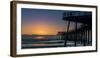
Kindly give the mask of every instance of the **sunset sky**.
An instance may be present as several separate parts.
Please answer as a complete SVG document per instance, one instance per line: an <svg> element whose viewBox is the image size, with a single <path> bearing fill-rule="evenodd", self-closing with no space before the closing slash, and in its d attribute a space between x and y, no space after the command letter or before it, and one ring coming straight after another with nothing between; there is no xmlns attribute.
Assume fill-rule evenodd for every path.
<svg viewBox="0 0 100 58"><path fill-rule="evenodd" d="M62 16L63 12L64 12L66 11L56 10L50 10L44 9L46 10L42 9L32 9L22 8L22 14L21 12L22 16L22 23L21 27L22 31L22 34L31 34L46 35L55 35L59 32L62 31L66 31L67 25L67 21L62 20ZM71 25L71 29L72 28L75 26ZM67 10L66 12L68 12Z"/></svg>

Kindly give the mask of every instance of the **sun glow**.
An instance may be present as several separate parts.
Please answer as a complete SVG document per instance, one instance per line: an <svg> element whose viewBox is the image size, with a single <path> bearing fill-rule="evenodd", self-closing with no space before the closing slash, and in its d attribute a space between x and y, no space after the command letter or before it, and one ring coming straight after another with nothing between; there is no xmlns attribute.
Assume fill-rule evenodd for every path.
<svg viewBox="0 0 100 58"><path fill-rule="evenodd" d="M63 31L65 29L61 27L60 27L56 24L52 23L54 24L45 22L39 21L38 22L32 23L32 22L28 24L23 25L22 28L22 34L28 34L32 35L30 34L41 35L55 35L59 32L57 31Z"/></svg>
<svg viewBox="0 0 100 58"><path fill-rule="evenodd" d="M52 32L52 28L50 31L50 26L43 25L41 24L42 25L37 25L32 28L33 29L32 32L34 34L43 35L47 35L54 34L54 32Z"/></svg>
<svg viewBox="0 0 100 58"><path fill-rule="evenodd" d="M33 30L33 34L43 35L47 35L47 32L43 30L36 30L36 32L34 31Z"/></svg>
<svg viewBox="0 0 100 58"><path fill-rule="evenodd" d="M63 29L54 25L50 24L44 24L40 23L42 24L34 24L28 25L24 25L22 29L22 34L29 34L32 35L30 34L41 35L55 35L59 32L57 31L63 31Z"/></svg>

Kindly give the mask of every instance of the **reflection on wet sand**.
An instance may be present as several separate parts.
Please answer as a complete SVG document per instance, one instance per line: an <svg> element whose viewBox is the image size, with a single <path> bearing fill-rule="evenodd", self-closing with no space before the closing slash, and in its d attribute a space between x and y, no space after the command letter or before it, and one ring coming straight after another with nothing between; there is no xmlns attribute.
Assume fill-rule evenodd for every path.
<svg viewBox="0 0 100 58"><path fill-rule="evenodd" d="M39 37L34 37L35 39L40 40L45 39L45 37L41 36L37 36Z"/></svg>

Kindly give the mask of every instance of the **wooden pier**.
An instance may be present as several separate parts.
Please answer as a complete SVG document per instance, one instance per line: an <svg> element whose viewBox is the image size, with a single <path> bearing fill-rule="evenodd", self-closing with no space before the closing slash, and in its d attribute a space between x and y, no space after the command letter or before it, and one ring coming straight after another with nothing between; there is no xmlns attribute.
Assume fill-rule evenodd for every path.
<svg viewBox="0 0 100 58"><path fill-rule="evenodd" d="M88 12L81 12L83 13L79 12L76 12L77 16L76 14L75 16L75 12L66 12L68 13L64 12L63 15L63 20L67 22L67 26L65 27L67 27L67 31L65 32L58 32L58 34L62 36L63 40L65 40L64 46L67 46L66 42L67 44L67 41L74 41L74 46L77 46L78 41L79 42L82 44L84 45L82 46L92 45L92 14ZM72 26L70 26L71 22L72 22L76 23L74 25L74 30L70 31L69 32L69 28ZM80 28L78 28L78 23L81 23L82 24ZM74 14L73 15L73 13L74 13ZM79 14L77 14L77 13L78 13Z"/></svg>

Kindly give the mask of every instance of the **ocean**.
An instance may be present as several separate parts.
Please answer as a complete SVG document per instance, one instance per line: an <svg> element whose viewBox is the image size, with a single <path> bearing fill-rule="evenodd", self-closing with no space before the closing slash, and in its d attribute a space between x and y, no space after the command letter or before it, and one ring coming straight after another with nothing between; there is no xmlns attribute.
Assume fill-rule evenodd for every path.
<svg viewBox="0 0 100 58"><path fill-rule="evenodd" d="M33 48L31 49L36 48L51 48L56 47L54 48L61 47L75 47L75 42L76 41L71 40L67 40L66 45L67 46L64 46L65 42L65 40L61 38L57 35L22 35L22 46L21 44L23 50L24 49L28 49ZM84 44L79 41L78 40L76 44L78 44L76 46L84 46L82 45Z"/></svg>

